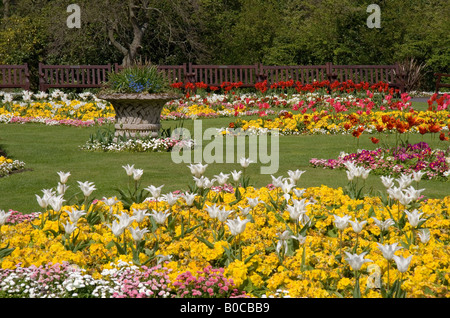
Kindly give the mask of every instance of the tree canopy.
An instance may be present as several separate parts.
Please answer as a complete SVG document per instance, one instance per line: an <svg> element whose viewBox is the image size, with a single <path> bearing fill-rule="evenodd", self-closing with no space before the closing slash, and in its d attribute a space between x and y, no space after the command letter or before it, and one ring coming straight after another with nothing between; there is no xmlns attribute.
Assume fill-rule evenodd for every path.
<svg viewBox="0 0 450 318"><path fill-rule="evenodd" d="M197 64L252 64L261 62L269 65L322 64L329 61L338 64L390 64L413 60L425 66L429 88L433 72L449 72L450 58L450 8L445 0L302 0L128 0L79 0L81 28L69 28L66 23L69 13L66 8L73 2L69 0L2 0L0 7L0 64L18 64L27 63L32 66L40 62L51 64L104 64L111 63L130 64L136 59L142 59L157 64L178 64L190 62ZM378 4L381 11L381 28L369 28L366 23L368 17L367 6L373 3Z"/></svg>

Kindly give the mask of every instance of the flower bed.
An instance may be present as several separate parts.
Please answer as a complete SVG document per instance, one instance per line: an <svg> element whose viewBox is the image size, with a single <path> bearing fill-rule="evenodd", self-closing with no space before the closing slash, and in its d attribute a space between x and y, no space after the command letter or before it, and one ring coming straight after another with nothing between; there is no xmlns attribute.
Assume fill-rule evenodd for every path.
<svg viewBox="0 0 450 318"><path fill-rule="evenodd" d="M394 98L390 92L383 89L353 90L348 89L330 92L322 90L301 90L297 92L288 92L284 90L272 89L270 93L260 94L256 93L222 94L217 93L188 95L167 103L161 114L161 119L165 120L190 118L228 117L257 116L264 117L278 113L280 109L303 113L317 113L337 114L354 112L359 115L376 111L412 111L409 94L403 94L398 98ZM110 104L89 93L70 95L57 90L51 94L41 93L35 94L25 91L17 96L8 93L0 92L3 97L0 109L0 122L11 123L18 123L35 122L53 125L57 124L78 126L109 123L114 121L114 109ZM429 98L429 111L447 111L450 103L450 94L445 94L438 99L436 93Z"/></svg>
<svg viewBox="0 0 450 318"><path fill-rule="evenodd" d="M89 140L79 148L86 151L118 152L167 152L171 151L175 148L182 149L192 149L194 146L194 140L182 140L168 137L166 138L157 138L135 139L112 141Z"/></svg>
<svg viewBox="0 0 450 318"><path fill-rule="evenodd" d="M100 125L113 122L115 114L112 106L104 101L97 99L92 93L84 93L73 96L66 94L61 91L56 90L49 94L42 92L35 94L31 92L25 91L18 95L14 95L10 93L0 92L0 96L3 96L0 106L0 122L7 123L42 123L48 125L92 126L96 124Z"/></svg>
<svg viewBox="0 0 450 318"><path fill-rule="evenodd" d="M323 110L319 112L300 114L287 111L281 111L277 117L273 119L260 118L251 120L247 120L240 118L235 121L230 123L229 126L221 129L225 135L228 127L233 129L240 128L245 131L250 129L254 131L259 130L265 131L269 130L278 129L281 134L289 135L296 134L351 134L356 137L360 136L362 132L373 134L377 133L398 134L408 133L406 132L425 134L444 133L443 139L450 129L450 116L448 111L412 111L408 112L400 111L381 111L357 114L358 113L347 113L332 114Z"/></svg>
<svg viewBox="0 0 450 318"><path fill-rule="evenodd" d="M450 225L450 197L439 199L412 198L406 202L400 198L412 189L403 189L389 200L365 196L360 199L351 199L341 188L335 189L324 186L304 189L298 186L302 171L289 171L286 178L272 176L273 185L257 189L246 185L245 167L241 172L233 171L233 181L228 181L230 174L221 174L209 179L205 174L207 165L190 165L195 183L188 191L163 193L163 186L138 187L141 170L130 166L123 166L136 186L134 194L141 193L141 201L129 201L127 196L95 199L95 185L91 182L77 182L84 196L78 203L65 201L65 194L46 189L37 199L43 210L36 218L16 224L6 223L7 215L1 210L0 262L2 281L0 292L4 295L27 297L32 293L37 297L170 297L174 295L189 297L222 297L221 291L228 285L226 297L231 297L230 289L238 296L265 297L284 294L293 297L351 297L358 294L364 297L449 297L450 269L449 229ZM148 287L155 277L164 278L156 288L159 293L149 294ZM234 191L211 190L214 183L233 185ZM70 173L60 173L60 184L68 184ZM37 288L48 282L47 292Z"/></svg>
<svg viewBox="0 0 450 318"><path fill-rule="evenodd" d="M341 153L337 159L321 159L313 158L309 161L310 165L317 168L342 169L346 169L345 163L350 162L367 169L372 169L374 174L389 176L397 176L404 174L420 173L426 179L442 179L446 180L450 175L450 146L445 150L433 149L425 142L421 142L416 144L410 144L403 146L388 148L381 147L374 150L359 150L358 152L349 154L345 153Z"/></svg>
<svg viewBox="0 0 450 318"><path fill-rule="evenodd" d="M25 165L25 163L19 160L13 160L4 156L0 156L0 177L3 177L17 171L24 169Z"/></svg>

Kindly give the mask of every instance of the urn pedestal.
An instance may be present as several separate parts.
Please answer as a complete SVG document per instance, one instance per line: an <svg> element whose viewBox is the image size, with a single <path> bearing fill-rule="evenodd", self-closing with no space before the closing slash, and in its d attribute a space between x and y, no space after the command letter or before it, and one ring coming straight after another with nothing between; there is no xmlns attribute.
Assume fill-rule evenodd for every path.
<svg viewBox="0 0 450 318"><path fill-rule="evenodd" d="M117 93L113 94L101 94L98 97L111 103L116 113L115 130L115 142L121 136L126 136L127 138L144 137L158 137L161 126L160 121L161 112L165 104L169 101L180 97L174 94L122 94Z"/></svg>

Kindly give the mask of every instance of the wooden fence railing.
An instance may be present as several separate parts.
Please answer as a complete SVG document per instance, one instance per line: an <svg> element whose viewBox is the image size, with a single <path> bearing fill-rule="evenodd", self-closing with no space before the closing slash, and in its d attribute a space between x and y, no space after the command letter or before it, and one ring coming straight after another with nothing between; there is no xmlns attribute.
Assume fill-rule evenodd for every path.
<svg viewBox="0 0 450 318"><path fill-rule="evenodd" d="M383 82L387 83L403 92L404 88L404 77L398 64L390 65L335 65L331 63L319 65L268 66L263 64L245 65L195 65L191 63L185 63L181 65L159 65L158 69L165 73L170 83L193 83L202 82L211 86L219 86L225 82L242 82L242 87L254 87L255 84L266 80L268 85L276 82L294 80L305 84L327 80L331 82L337 81L341 82L351 80L356 83L365 82L372 84ZM51 88L92 88L101 87L103 83L107 81L108 73L113 71L118 72L123 68L118 63L103 65L49 65L39 64L39 90L45 91ZM0 65L0 88L17 88L30 89L30 76L27 65Z"/></svg>
<svg viewBox="0 0 450 318"><path fill-rule="evenodd" d="M25 90L30 90L30 76L27 63L23 65L0 65L0 88L21 88Z"/></svg>

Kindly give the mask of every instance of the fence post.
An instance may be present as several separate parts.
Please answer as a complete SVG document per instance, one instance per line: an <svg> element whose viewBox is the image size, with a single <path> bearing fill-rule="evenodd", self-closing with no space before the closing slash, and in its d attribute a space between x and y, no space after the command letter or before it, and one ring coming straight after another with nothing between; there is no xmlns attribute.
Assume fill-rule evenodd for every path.
<svg viewBox="0 0 450 318"><path fill-rule="evenodd" d="M395 65L395 81L399 88L400 93L404 93L405 89L405 82L406 74L402 71L400 66L398 62L396 62Z"/></svg>
<svg viewBox="0 0 450 318"><path fill-rule="evenodd" d="M263 82L266 78L265 74L264 76L263 68L263 64L261 63L259 63L259 68L257 74L257 82Z"/></svg>
<svg viewBox="0 0 450 318"><path fill-rule="evenodd" d="M326 74L327 80L331 83L333 79L333 75L332 64L331 62L326 62Z"/></svg>
<svg viewBox="0 0 450 318"><path fill-rule="evenodd" d="M180 75L180 78L178 79L181 83L181 81L187 82L186 81L187 72L188 72L186 63L183 63L182 65L182 69L183 79Z"/></svg>
<svg viewBox="0 0 450 318"><path fill-rule="evenodd" d="M24 89L26 90L30 90L30 75L28 67L28 64L26 63L24 64L25 70L24 68L25 74L25 84Z"/></svg>
<svg viewBox="0 0 450 318"><path fill-rule="evenodd" d="M41 63L39 63L38 71L39 79L39 90L42 91L46 91L45 78L44 79L43 66L45 66Z"/></svg>
<svg viewBox="0 0 450 318"><path fill-rule="evenodd" d="M195 83L196 81L195 74L193 72L192 68L192 64L190 61L188 64L187 72L185 78L185 83Z"/></svg>

